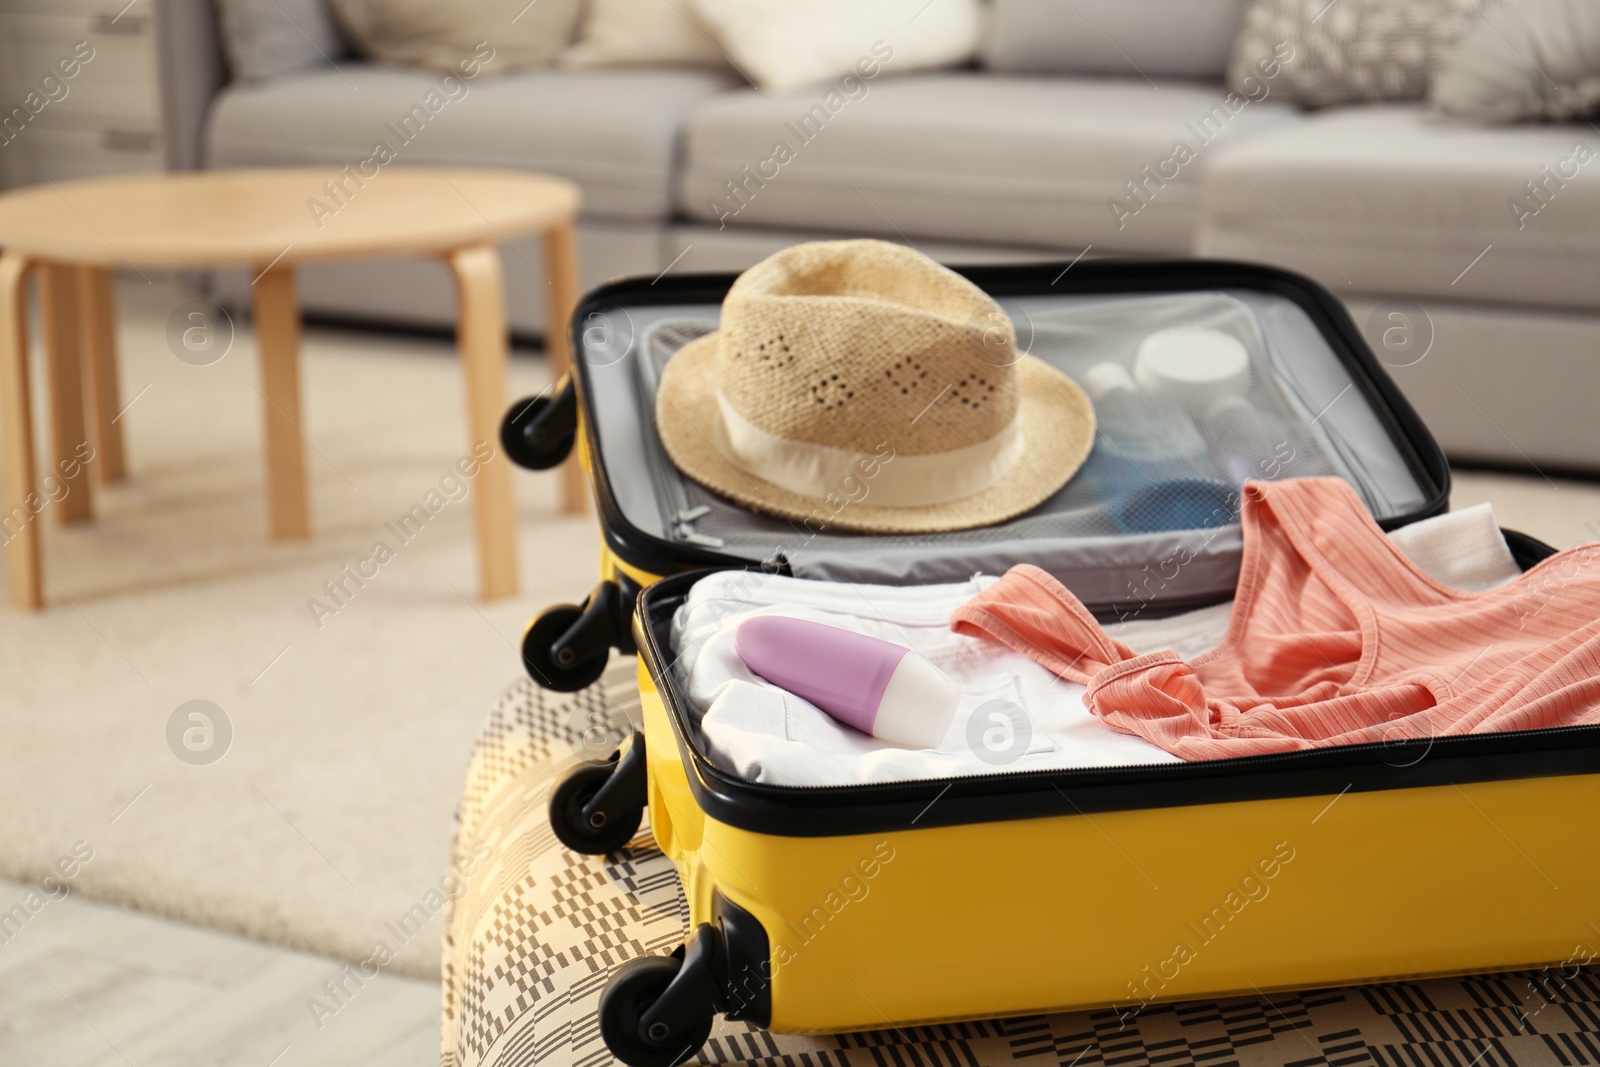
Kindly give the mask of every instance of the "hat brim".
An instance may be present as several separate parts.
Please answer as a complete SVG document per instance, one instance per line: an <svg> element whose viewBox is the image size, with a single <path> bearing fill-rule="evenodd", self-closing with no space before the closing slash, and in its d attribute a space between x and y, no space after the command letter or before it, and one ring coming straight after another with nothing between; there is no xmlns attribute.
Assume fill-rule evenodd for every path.
<svg viewBox="0 0 1600 1067"><path fill-rule="evenodd" d="M671 459L684 474L709 489L751 510L808 523L811 527L884 534L938 533L982 527L1010 520L1036 508L1065 485L1086 460L1094 441L1095 421L1091 400L1075 382L1036 358L1024 355L1017 364L1024 451L1016 465L996 483L977 493L941 504L906 507L873 506L869 489L862 501L831 500L797 493L767 481L733 461L717 405L717 354L719 334L714 332L686 344L664 367L656 396L657 431Z"/></svg>

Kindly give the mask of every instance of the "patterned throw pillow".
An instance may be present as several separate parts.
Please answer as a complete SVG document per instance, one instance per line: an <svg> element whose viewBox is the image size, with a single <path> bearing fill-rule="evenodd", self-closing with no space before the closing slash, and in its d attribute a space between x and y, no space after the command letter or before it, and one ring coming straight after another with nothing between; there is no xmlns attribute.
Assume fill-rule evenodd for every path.
<svg viewBox="0 0 1600 1067"><path fill-rule="evenodd" d="M1312 108L1365 102L1421 100L1427 95L1433 74L1451 54L1455 45L1477 25L1485 0L1251 0L1229 63L1228 83L1235 92L1247 92L1253 75L1275 56L1283 62L1272 84L1278 99Z"/></svg>

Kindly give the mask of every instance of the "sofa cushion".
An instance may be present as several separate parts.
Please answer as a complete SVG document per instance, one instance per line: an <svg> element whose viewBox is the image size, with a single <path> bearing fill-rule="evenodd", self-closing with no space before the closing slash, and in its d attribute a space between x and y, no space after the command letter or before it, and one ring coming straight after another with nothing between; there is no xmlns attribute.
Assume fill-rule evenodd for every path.
<svg viewBox="0 0 1600 1067"><path fill-rule="evenodd" d="M302 68L325 65L347 54L348 50L331 12L323 0L218 0L218 12L222 41L232 76L241 81L260 81Z"/></svg>
<svg viewBox="0 0 1600 1067"><path fill-rule="evenodd" d="M1576 120L1600 112L1600 7L1591 0L1529 0L1519 4L1490 10L1447 59L1430 87L1430 100L1440 111L1461 118L1501 122L1528 119Z"/></svg>
<svg viewBox="0 0 1600 1067"><path fill-rule="evenodd" d="M577 68L636 66L684 65L724 68L730 61L706 31L702 30L677 0L587 0L579 40L560 57L559 64Z"/></svg>
<svg viewBox="0 0 1600 1067"><path fill-rule="evenodd" d="M1067 5L1058 0L994 0L980 59L988 69L1005 72L1052 72L1120 75L1134 77L1191 77L1221 80L1244 12L1244 0L1079 0Z"/></svg>
<svg viewBox="0 0 1600 1067"><path fill-rule="evenodd" d="M328 0L355 51L363 57L392 64L423 67L450 74L470 70L492 58L491 74L519 68L547 67L568 47L576 33L581 11L581 0L546 0L538 4L522 0L455 0L447 5L434 0Z"/></svg>
<svg viewBox="0 0 1600 1067"><path fill-rule="evenodd" d="M471 81L421 71L365 64L344 64L338 67L225 90L213 105L207 136L207 165L214 167L326 163L333 178L344 164L356 167L386 145L395 165L487 166L547 172L576 181L583 190L585 216L653 221L668 216L678 128L688 110L697 101L731 84L729 75L697 70L530 71Z"/></svg>
<svg viewBox="0 0 1600 1067"><path fill-rule="evenodd" d="M692 110L684 134L685 163L677 203L689 216L725 225L766 225L890 236L1071 248L1093 243L1099 251L1184 252L1191 240L1198 200L1198 171L1215 140L1230 141L1259 128L1294 121L1295 113L1264 101L1228 112L1221 87L1111 79L1029 78L954 73L883 78L859 85L854 99L833 93L835 108L817 90L780 94L733 92L704 99Z"/></svg>
<svg viewBox="0 0 1600 1067"><path fill-rule="evenodd" d="M1206 170L1202 221L1196 248L1201 254L1269 261L1309 274L1339 291L1590 308L1600 306L1600 136L1587 124L1490 128L1429 121L1417 105L1393 105L1326 112L1220 147Z"/></svg>

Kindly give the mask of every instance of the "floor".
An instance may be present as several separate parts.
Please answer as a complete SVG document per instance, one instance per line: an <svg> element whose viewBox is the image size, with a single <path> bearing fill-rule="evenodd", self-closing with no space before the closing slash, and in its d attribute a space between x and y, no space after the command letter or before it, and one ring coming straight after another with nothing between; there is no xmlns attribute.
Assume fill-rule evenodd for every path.
<svg viewBox="0 0 1600 1067"><path fill-rule="evenodd" d="M209 1067L332 1067L437 1063L439 1044L439 984L381 974L359 982L334 961L89 901L70 895L40 903L25 923L0 929L0 1064L34 1067ZM0 881L0 910L25 902L29 886ZM330 993L324 985L343 981L343 989Z"/></svg>
<svg viewBox="0 0 1600 1067"><path fill-rule="evenodd" d="M1452 508L1461 508L1484 502L1492 503L1501 526L1534 536L1559 549L1600 541L1600 484L1553 478L1540 474L1509 474L1458 470L1454 475L1451 498Z"/></svg>

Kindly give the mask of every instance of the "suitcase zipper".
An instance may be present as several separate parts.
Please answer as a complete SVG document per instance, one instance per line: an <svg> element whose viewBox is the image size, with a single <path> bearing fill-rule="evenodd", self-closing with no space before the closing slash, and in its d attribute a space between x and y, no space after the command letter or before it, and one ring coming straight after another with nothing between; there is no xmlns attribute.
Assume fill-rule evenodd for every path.
<svg viewBox="0 0 1600 1067"><path fill-rule="evenodd" d="M1106 781L1114 776L1130 784L1163 780L1197 767L1244 772L1255 769L1306 762L1305 756L1330 751L1359 755L1394 749L1381 741L1362 744L1182 763L1133 764L1110 767L1066 768L952 777L832 786L782 786L751 782L732 776L706 760L704 768L730 785L767 796L784 796L800 793L823 795L874 795L908 791L925 798L929 787L1027 782L1048 786L1057 782L1067 784L1084 780ZM1426 739L1430 750L1497 736L1513 736L1526 739L1597 735L1600 726L1571 726L1492 734L1455 735ZM695 745L696 756L705 758Z"/></svg>
<svg viewBox="0 0 1600 1067"><path fill-rule="evenodd" d="M720 539L706 538L693 532L692 526L695 516L687 518L692 509L682 475L666 455L658 440L646 434L644 441L645 458L650 470L650 481L655 490L662 528L669 539L712 548L721 548ZM657 387L657 373L648 350L654 339L655 327L642 340L644 352L636 361L637 369L635 380L641 404L645 410L653 410Z"/></svg>

